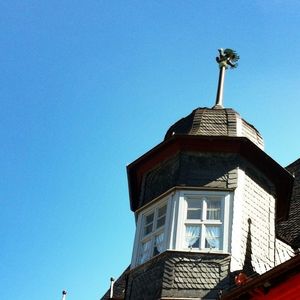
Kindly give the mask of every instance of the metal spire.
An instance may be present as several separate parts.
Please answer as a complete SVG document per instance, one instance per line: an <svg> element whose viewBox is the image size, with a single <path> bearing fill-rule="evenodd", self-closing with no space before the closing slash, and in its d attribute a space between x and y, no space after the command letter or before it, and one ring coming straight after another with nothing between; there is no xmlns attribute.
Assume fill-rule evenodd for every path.
<svg viewBox="0 0 300 300"><path fill-rule="evenodd" d="M225 71L228 67L232 68L236 68L238 64L236 63L239 59L239 57L235 51L231 49L227 49L223 50L221 47L220 49L218 49L219 55L220 56L216 57L216 60L219 65L220 70L219 73L218 90L217 91L216 102L213 108L223 108L223 93L224 87Z"/></svg>

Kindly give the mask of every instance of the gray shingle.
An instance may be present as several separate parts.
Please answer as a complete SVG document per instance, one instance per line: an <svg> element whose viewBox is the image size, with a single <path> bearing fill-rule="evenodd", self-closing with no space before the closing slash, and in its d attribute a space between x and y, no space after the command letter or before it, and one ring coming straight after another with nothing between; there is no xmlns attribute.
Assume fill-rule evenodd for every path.
<svg viewBox="0 0 300 300"><path fill-rule="evenodd" d="M210 260L205 259L205 260L198 262L192 260L177 262L174 263L174 281L173 288L182 288L183 283L185 283L187 288L192 289L210 289L218 284L220 280L220 264L213 262Z"/></svg>
<svg viewBox="0 0 300 300"><path fill-rule="evenodd" d="M240 118L239 114L234 110L229 108L223 109L198 108L193 110L191 114L181 119L171 126L168 130L165 136L165 140L171 137L175 134L195 135L212 136L237 136L237 123ZM255 127L242 119L241 123L242 127L242 136L245 136L258 146L263 148L263 141L262 137Z"/></svg>
<svg viewBox="0 0 300 300"><path fill-rule="evenodd" d="M290 205L289 215L287 221L284 221L278 224L276 229L278 236L282 239L286 241L295 249L300 248L300 158L285 168L289 171L289 172L295 176L295 178L292 197Z"/></svg>
<svg viewBox="0 0 300 300"><path fill-rule="evenodd" d="M220 290L226 289L229 286L228 281L230 274L229 270L230 256L225 254L211 254L188 252L182 252L166 251L160 255L141 265L131 270L126 270L116 282L114 296L122 300L125 296L125 286L127 286L126 297L126 299L143 299L148 300L175 295L182 298L199 297L209 296L210 298L214 298ZM108 299L109 290L102 299ZM126 284L126 275L127 277L127 285Z"/></svg>
<svg viewBox="0 0 300 300"><path fill-rule="evenodd" d="M129 271L129 267L131 266L128 266L127 268L115 282L114 284L114 288L113 297L118 298L124 298L125 292L126 281L126 277ZM108 290L105 294L101 299L102 300L106 300L111 298L109 298L110 294L110 290Z"/></svg>

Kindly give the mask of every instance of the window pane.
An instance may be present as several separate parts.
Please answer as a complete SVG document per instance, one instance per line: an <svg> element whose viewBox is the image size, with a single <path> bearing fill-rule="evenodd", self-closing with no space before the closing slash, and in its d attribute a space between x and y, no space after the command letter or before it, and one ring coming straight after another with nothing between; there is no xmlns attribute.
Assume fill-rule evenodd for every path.
<svg viewBox="0 0 300 300"><path fill-rule="evenodd" d="M185 238L185 244L186 248L198 248L199 250L200 244L200 226L187 225L186 227Z"/></svg>
<svg viewBox="0 0 300 300"><path fill-rule="evenodd" d="M152 232L153 230L153 226L154 212L150 214L145 216L144 227L144 232L143 236L145 236Z"/></svg>
<svg viewBox="0 0 300 300"><path fill-rule="evenodd" d="M188 199L187 202L188 206L187 213L187 219L194 219L201 220L202 218L202 201L199 199Z"/></svg>
<svg viewBox="0 0 300 300"><path fill-rule="evenodd" d="M144 232L144 236L152 232L153 224L152 222L151 224L150 224L146 226L145 225Z"/></svg>
<svg viewBox="0 0 300 300"><path fill-rule="evenodd" d="M151 240L147 241L141 244L140 254L139 263L142 263L146 261L150 258L150 254Z"/></svg>
<svg viewBox="0 0 300 300"><path fill-rule="evenodd" d="M154 243L153 256L156 255L157 255L163 251L164 235L163 231L162 233L159 233L161 234L155 236Z"/></svg>
<svg viewBox="0 0 300 300"><path fill-rule="evenodd" d="M154 213L150 213L152 214L147 215L145 219L145 224L148 224L153 222L154 217Z"/></svg>
<svg viewBox="0 0 300 300"><path fill-rule="evenodd" d="M214 201L210 200L212 201L207 201L207 212L206 219L209 220L220 220L221 218L221 201L219 200Z"/></svg>
<svg viewBox="0 0 300 300"><path fill-rule="evenodd" d="M166 214L167 205L166 207L166 205L164 206L159 208L158 211L158 218Z"/></svg>
<svg viewBox="0 0 300 300"><path fill-rule="evenodd" d="M194 219L201 220L202 218L202 209L189 209L187 212L187 219L191 219L196 220Z"/></svg>
<svg viewBox="0 0 300 300"><path fill-rule="evenodd" d="M210 226L206 226L205 244L205 248L220 249L220 241L221 227L219 226L214 226L208 225Z"/></svg>
<svg viewBox="0 0 300 300"><path fill-rule="evenodd" d="M157 220L157 224L156 228L158 228L162 227L165 223L165 216L162 217Z"/></svg>
<svg viewBox="0 0 300 300"><path fill-rule="evenodd" d="M166 205L164 206L159 208L158 211L157 215L156 228L160 228L161 227L165 224L166 214L167 207Z"/></svg>

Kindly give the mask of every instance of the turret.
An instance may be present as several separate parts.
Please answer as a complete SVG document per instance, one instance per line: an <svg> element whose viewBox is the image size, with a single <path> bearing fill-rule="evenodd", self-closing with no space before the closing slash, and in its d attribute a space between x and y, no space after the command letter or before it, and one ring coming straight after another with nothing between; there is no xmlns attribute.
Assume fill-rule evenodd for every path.
<svg viewBox="0 0 300 300"><path fill-rule="evenodd" d="M234 283L232 277L241 272L247 276L264 273L282 261L289 251L288 246L276 239L275 224L287 216L294 178L283 168L264 152L263 138L255 127L246 121L233 109L223 107L223 94L225 70L229 66L234 67L239 57L234 50L226 49L221 51L218 60L220 72L216 102L212 108L197 108L187 116L179 120L168 129L162 142L133 162L127 167L131 209L136 217L136 232L130 269L127 274L125 299L189 299L200 298L217 299L221 291L229 288Z"/></svg>

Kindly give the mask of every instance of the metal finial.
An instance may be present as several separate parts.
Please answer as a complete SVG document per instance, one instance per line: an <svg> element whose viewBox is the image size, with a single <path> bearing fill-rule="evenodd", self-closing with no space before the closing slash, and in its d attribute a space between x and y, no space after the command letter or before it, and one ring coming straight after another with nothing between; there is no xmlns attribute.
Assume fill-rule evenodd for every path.
<svg viewBox="0 0 300 300"><path fill-rule="evenodd" d="M66 298L67 293L64 289L62 292L62 300L65 300Z"/></svg>
<svg viewBox="0 0 300 300"><path fill-rule="evenodd" d="M113 298L114 290L114 286L115 280L112 276L110 279L110 298L108 299L112 299Z"/></svg>
<svg viewBox="0 0 300 300"><path fill-rule="evenodd" d="M223 94L224 86L225 70L229 68L228 67L232 68L236 68L238 64L236 63L239 59L239 57L237 53L233 50L228 48L224 50L222 48L218 49L219 55L220 56L216 57L216 60L219 65L220 70L219 75L218 87L215 106L212 108L223 108Z"/></svg>

